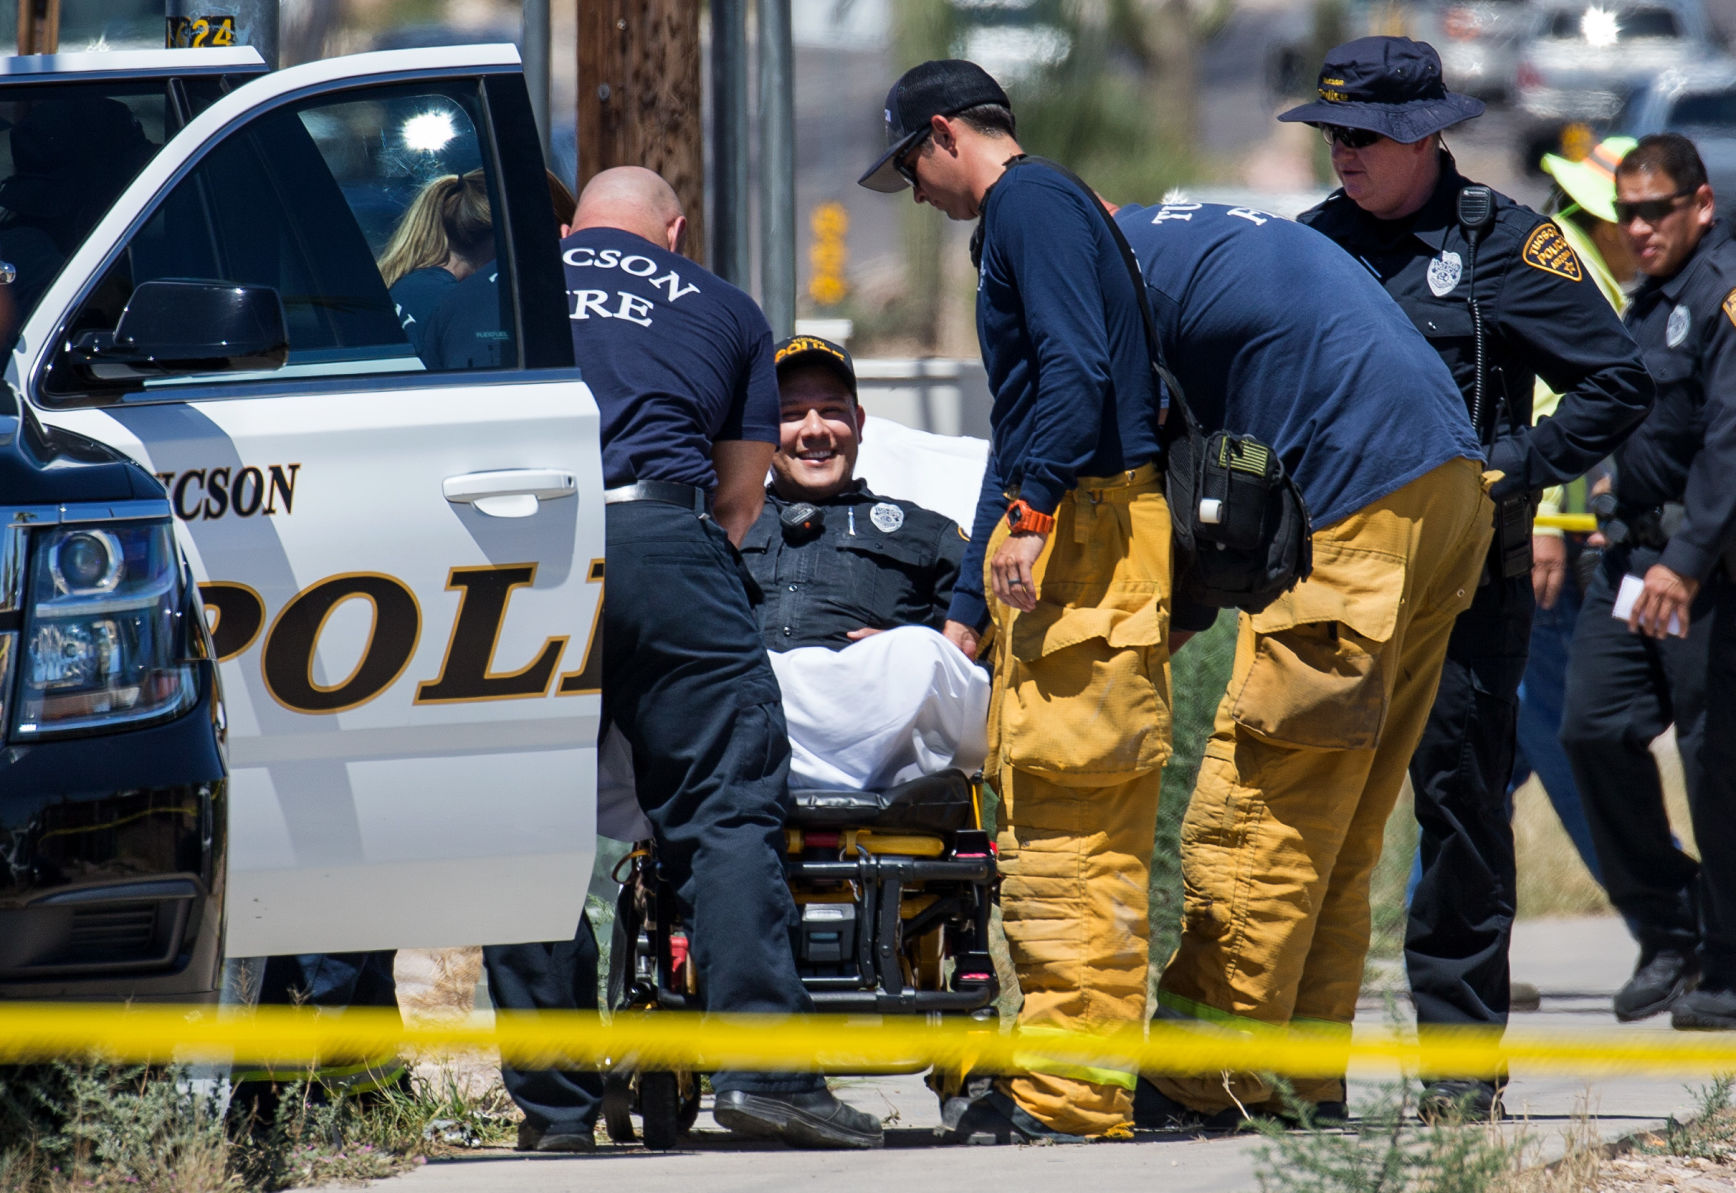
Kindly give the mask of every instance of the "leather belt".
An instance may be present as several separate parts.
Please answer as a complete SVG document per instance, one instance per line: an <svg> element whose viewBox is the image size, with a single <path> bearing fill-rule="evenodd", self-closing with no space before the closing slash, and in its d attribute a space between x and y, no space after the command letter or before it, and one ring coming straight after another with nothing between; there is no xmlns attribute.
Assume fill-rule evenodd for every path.
<svg viewBox="0 0 1736 1193"><path fill-rule="evenodd" d="M686 508L699 515L709 513L709 498L707 492L696 486L672 482L652 481L638 481L634 483L604 490L604 504L644 501L652 501Z"/></svg>

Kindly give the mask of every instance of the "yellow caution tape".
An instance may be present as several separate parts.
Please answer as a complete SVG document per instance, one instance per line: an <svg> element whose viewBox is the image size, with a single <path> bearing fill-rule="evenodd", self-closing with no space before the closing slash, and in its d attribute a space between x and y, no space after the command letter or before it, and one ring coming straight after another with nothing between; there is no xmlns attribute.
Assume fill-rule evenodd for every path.
<svg viewBox="0 0 1736 1193"><path fill-rule="evenodd" d="M404 1025L392 1010L353 1008L337 1013L298 1008L235 1009L18 1003L0 1009L0 1064L92 1056L129 1063L271 1063L277 1067L391 1052L434 1053L497 1049L502 1058L522 1067L600 1068L615 1062L642 1069L862 1072L933 1065L1014 1071L1036 1063L1182 1074L1256 1070L1299 1077L1328 1076L1373 1068L1478 1073L1509 1068L1586 1076L1621 1073L1685 1076L1736 1071L1736 1033L1586 1032L1468 1029L1372 1029L1349 1035L1337 1027L1234 1030L1204 1024L1152 1023L1149 1030L1107 1034L1001 1031L997 1025L958 1020L930 1024L916 1017L794 1017L703 1016L673 1012L619 1013L607 1024L592 1012L510 1013Z"/></svg>
<svg viewBox="0 0 1736 1193"><path fill-rule="evenodd" d="M1594 515L1587 513L1564 513L1560 514L1539 514L1534 517L1534 528L1555 529L1570 533L1590 534L1597 530L1597 523Z"/></svg>

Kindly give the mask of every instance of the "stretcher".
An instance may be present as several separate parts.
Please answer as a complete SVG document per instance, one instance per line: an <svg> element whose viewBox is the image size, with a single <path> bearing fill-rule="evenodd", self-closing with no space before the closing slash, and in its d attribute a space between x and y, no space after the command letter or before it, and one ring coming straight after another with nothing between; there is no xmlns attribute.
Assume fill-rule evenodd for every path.
<svg viewBox="0 0 1736 1193"><path fill-rule="evenodd" d="M953 769L876 791L796 790L785 834L784 869L800 916L795 943L797 969L819 1012L868 1015L971 1016L992 1021L999 985L987 945L997 877L993 846L982 820L978 782ZM672 890L660 876L654 843L642 840L622 863L608 974L607 1001L616 1016L702 1006L687 930ZM613 1061L605 1078L604 1119L610 1138L622 1143L641 1137L648 1148L667 1150L694 1124L700 1106L699 1074L639 1069L629 1057ZM927 1065L916 1059L877 1071L918 1071Z"/></svg>

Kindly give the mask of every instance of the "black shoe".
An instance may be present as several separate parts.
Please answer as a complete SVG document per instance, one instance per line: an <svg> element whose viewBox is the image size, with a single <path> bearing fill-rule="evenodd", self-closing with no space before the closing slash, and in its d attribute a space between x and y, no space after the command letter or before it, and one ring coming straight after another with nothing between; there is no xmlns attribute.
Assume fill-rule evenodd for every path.
<svg viewBox="0 0 1736 1193"><path fill-rule="evenodd" d="M1736 1030L1736 991L1701 987L1683 994L1671 1007L1671 1026L1680 1030Z"/></svg>
<svg viewBox="0 0 1736 1193"><path fill-rule="evenodd" d="M1500 1088L1494 1082L1472 1079L1444 1079L1428 1082L1418 1103L1418 1116L1423 1122L1431 1124L1471 1124L1497 1121L1505 1117Z"/></svg>
<svg viewBox="0 0 1736 1193"><path fill-rule="evenodd" d="M941 1142L974 1146L1018 1144L1075 1144L1092 1142L1088 1137L1060 1132L1046 1126L1022 1108L1007 1094L994 1089L969 1097L955 1097L947 1100L942 1109L943 1127L935 1130Z"/></svg>
<svg viewBox="0 0 1736 1193"><path fill-rule="evenodd" d="M779 1140L798 1148L878 1148L884 1145L882 1129L878 1119L837 1099L828 1089L799 1093L752 1093L736 1089L717 1093L712 1115L719 1126L741 1136Z"/></svg>
<svg viewBox="0 0 1736 1193"><path fill-rule="evenodd" d="M522 1120L518 1125L516 1150L524 1152L561 1153L587 1153L596 1151L595 1135L593 1130L577 1130L563 1127L550 1130L539 1129Z"/></svg>
<svg viewBox="0 0 1736 1193"><path fill-rule="evenodd" d="M1164 1094L1142 1075L1137 1081L1134 1097L1134 1123L1137 1130L1229 1132L1251 1128L1253 1117L1234 1107L1211 1113L1196 1110Z"/></svg>
<svg viewBox="0 0 1736 1193"><path fill-rule="evenodd" d="M1670 1009L1677 1000L1694 987L1699 975L1699 961L1693 954L1665 948L1642 960L1634 974L1616 995L1613 1002L1615 1017L1622 1022L1636 1021Z"/></svg>

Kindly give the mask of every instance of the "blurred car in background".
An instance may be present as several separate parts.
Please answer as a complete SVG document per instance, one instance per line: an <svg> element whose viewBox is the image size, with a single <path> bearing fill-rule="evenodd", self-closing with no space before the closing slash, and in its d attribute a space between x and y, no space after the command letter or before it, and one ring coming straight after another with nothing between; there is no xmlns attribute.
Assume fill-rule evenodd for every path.
<svg viewBox="0 0 1736 1193"><path fill-rule="evenodd" d="M1432 44L1441 56L1445 79L1449 88L1497 103L1513 98L1521 46L1536 24L1536 10L1525 0L1466 0L1462 2L1428 1L1410 9L1410 37Z"/></svg>
<svg viewBox="0 0 1736 1193"><path fill-rule="evenodd" d="M1720 56L1717 35L1700 0L1629 0L1589 4L1582 2L1552 3L1535 10L1533 31L1520 56L1516 72L1517 105L1521 115L1522 158L1532 167L1544 153L1563 147L1574 157L1575 138L1588 150L1596 132L1609 128L1632 93L1670 69L1696 65Z"/></svg>
<svg viewBox="0 0 1736 1193"><path fill-rule="evenodd" d="M1702 156L1715 194L1736 201L1736 59L1721 58L1695 66L1667 71L1635 94L1618 117L1616 132L1635 137L1666 131L1679 133L1694 141Z"/></svg>

